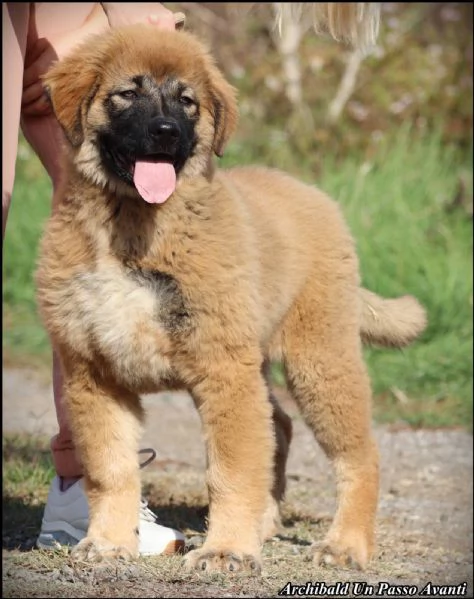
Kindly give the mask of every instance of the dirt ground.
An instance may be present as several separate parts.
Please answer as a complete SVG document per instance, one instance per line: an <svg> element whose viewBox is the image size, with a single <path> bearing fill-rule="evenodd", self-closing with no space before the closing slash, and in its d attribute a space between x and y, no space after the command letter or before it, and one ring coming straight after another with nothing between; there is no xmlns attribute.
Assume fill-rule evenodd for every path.
<svg viewBox="0 0 474 599"><path fill-rule="evenodd" d="M316 568L309 559L311 542L321 540L329 524L335 503L334 479L329 464L289 398L280 391L281 404L293 416L294 436L288 464L288 490L283 514L285 526L281 534L265 545L262 576L258 579L185 574L182 570L180 557L140 560L137 564L77 570L65 556L44 557L40 567L32 568L26 551L3 549L3 597L275 597L287 582L305 585L311 581L303 596L335 596L323 587L340 582L336 596L473 596L473 523L472 484L473 456L472 435L460 430L411 430L399 424L375 428L381 456L381 487L378 517L378 552L364 573L343 569ZM144 492L163 523L183 528L188 537L188 546L194 546L202 542L206 499L204 481L205 458L199 418L187 394L161 394L143 398L148 415L142 446L155 448L158 458L143 472ZM25 432L52 435L56 427L51 388L33 373L22 370L6 369L3 374L3 426L5 432ZM428 585L458 585L457 590L437 589ZM361 580L371 585L364 591L353 584ZM380 582L389 583L390 587L379 587Z"/></svg>

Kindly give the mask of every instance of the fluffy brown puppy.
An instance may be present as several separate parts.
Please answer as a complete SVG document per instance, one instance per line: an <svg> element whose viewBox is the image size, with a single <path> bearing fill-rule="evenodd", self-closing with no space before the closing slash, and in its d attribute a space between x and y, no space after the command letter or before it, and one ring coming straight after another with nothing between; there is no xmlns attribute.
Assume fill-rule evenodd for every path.
<svg viewBox="0 0 474 599"><path fill-rule="evenodd" d="M378 459L371 433L371 391L361 351L361 336L371 341L400 346L414 339L424 327L424 311L410 296L388 301L360 288L355 246L337 204L320 191L278 171L257 167L216 171L212 154L220 155L238 120L235 94L201 44L189 33L161 31L134 25L91 40L51 70L44 80L55 112L69 142L58 209L50 219L43 239L37 279L39 305L44 322L61 359L65 378L65 400L78 453L82 462L90 508L89 534L73 550L78 559L136 555L140 488L137 452L142 416L139 394L180 387L189 390L201 415L207 450L210 509L207 539L202 548L186 555L187 565L201 569L259 571L262 542L272 530L284 484L284 467L291 430L287 417L269 398L263 365L268 358L283 358L291 390L315 436L335 466L338 482L338 505L335 519L315 559L365 565L373 549L378 486Z"/></svg>

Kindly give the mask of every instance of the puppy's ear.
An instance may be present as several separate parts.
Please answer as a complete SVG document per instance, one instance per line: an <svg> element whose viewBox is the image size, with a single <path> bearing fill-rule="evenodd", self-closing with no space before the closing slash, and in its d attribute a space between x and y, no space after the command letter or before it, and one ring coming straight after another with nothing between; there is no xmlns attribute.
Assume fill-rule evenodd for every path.
<svg viewBox="0 0 474 599"><path fill-rule="evenodd" d="M75 147L79 146L84 140L83 123L88 110L99 86L99 76L94 64L83 57L78 53L73 56L65 58L54 65L43 78L44 90L50 101L55 115L71 145Z"/></svg>
<svg viewBox="0 0 474 599"><path fill-rule="evenodd" d="M238 122L238 110L236 96L236 89L227 82L221 73L216 67L212 66L209 70L212 99L213 105L214 127L215 129L213 147L215 154L221 158L228 140L235 130Z"/></svg>

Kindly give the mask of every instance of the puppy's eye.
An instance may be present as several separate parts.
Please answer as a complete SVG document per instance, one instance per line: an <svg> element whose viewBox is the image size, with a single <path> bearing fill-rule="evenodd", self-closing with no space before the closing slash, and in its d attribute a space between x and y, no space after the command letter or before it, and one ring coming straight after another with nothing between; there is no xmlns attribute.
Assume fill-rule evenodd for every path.
<svg viewBox="0 0 474 599"><path fill-rule="evenodd" d="M133 90L123 90L125 91L118 92L117 96L118 95L123 98L125 99L129 99L129 100L137 98L138 96L137 92Z"/></svg>
<svg viewBox="0 0 474 599"><path fill-rule="evenodd" d="M190 106L196 104L195 100L191 96L184 94L180 96L179 101L182 105L186 106Z"/></svg>

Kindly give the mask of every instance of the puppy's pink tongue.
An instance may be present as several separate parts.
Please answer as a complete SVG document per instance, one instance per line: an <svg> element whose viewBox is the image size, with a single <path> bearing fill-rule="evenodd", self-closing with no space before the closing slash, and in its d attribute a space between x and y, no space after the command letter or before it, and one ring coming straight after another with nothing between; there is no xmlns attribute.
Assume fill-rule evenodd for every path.
<svg viewBox="0 0 474 599"><path fill-rule="evenodd" d="M149 203L155 204L158 203L164 203L174 191L176 186L176 174L173 165L167 162L157 162L138 160L135 164L134 176L133 177L135 185L142 198Z"/></svg>

